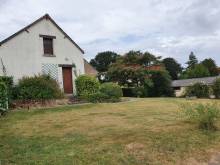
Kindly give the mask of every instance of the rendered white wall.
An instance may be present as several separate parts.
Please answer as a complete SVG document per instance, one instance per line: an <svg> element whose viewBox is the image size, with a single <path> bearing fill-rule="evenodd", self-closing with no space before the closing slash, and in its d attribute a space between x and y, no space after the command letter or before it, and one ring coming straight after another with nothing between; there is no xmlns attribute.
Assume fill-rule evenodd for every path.
<svg viewBox="0 0 220 165"><path fill-rule="evenodd" d="M42 73L42 63L61 64L70 64L75 63L77 72L78 73L84 74L84 66L83 55L81 51L67 38L64 35L54 24L48 20L44 19L28 29L27 28L28 32L25 31L0 46L0 59L1 57L6 68L7 74L9 76L13 76L15 81L15 82L24 76L31 76ZM38 36L41 34L46 35L57 36L53 41L54 55L57 57L46 57L42 55L44 55L43 48L43 38ZM60 67L58 70L58 81L62 88L63 85L62 70ZM1 62L0 64L0 75L3 75ZM75 79L75 76L73 72L73 79Z"/></svg>

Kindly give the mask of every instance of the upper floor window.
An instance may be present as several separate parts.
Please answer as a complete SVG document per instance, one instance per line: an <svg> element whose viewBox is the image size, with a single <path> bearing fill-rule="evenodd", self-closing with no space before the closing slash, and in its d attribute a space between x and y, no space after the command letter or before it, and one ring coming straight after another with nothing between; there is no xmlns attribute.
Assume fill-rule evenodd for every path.
<svg viewBox="0 0 220 165"><path fill-rule="evenodd" d="M44 54L53 55L53 39L49 38L43 38L44 53Z"/></svg>
<svg viewBox="0 0 220 165"><path fill-rule="evenodd" d="M41 36L39 37L43 37L43 41L44 55L49 56L54 56L53 43L53 39L57 38L54 36L39 35Z"/></svg>

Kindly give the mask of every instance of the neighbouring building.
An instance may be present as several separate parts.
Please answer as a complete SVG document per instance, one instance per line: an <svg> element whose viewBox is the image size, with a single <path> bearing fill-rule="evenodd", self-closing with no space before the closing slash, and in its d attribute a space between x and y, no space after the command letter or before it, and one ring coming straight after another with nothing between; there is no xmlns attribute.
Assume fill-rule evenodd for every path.
<svg viewBox="0 0 220 165"><path fill-rule="evenodd" d="M84 61L85 74L91 76L96 77L98 75L98 71L90 64L88 62L85 58Z"/></svg>
<svg viewBox="0 0 220 165"><path fill-rule="evenodd" d="M190 79L176 80L172 81L172 85L171 85L175 91L175 93L176 97L180 97L183 96L187 87L191 86L196 83L201 83L211 86L215 82L217 78L220 78L220 76L215 76L217 77L212 77L196 78Z"/></svg>
<svg viewBox="0 0 220 165"><path fill-rule="evenodd" d="M9 76L13 76L15 83L21 78L25 76L33 76L39 74L50 74L53 78L57 80L64 93L74 93L75 89L74 81L77 76L85 73L84 66L84 60L83 56L84 52L54 21L48 14L47 14L22 29L11 36L0 42L0 76L5 75Z"/></svg>

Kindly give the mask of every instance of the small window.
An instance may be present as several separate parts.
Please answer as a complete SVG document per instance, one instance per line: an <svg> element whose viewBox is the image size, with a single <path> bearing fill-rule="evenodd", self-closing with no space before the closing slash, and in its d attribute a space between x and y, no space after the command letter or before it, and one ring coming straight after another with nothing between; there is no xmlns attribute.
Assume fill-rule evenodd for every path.
<svg viewBox="0 0 220 165"><path fill-rule="evenodd" d="M43 38L44 53L46 55L53 55L53 39L51 38Z"/></svg>
<svg viewBox="0 0 220 165"><path fill-rule="evenodd" d="M181 87L174 87L174 90L181 90Z"/></svg>

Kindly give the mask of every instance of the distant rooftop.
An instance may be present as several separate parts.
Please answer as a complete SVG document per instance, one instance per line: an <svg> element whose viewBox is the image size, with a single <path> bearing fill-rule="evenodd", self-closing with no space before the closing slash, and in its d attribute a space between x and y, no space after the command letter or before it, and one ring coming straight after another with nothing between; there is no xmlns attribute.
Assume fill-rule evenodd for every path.
<svg viewBox="0 0 220 165"><path fill-rule="evenodd" d="M90 65L86 59L84 59L84 62L85 74L92 76L97 76L98 72L95 68Z"/></svg>
<svg viewBox="0 0 220 165"><path fill-rule="evenodd" d="M173 81L172 82L171 86L174 87L186 87L191 86L196 83L203 83L207 85L212 85L217 78L220 78L220 76L216 76L214 77L195 78L191 79L175 80Z"/></svg>

